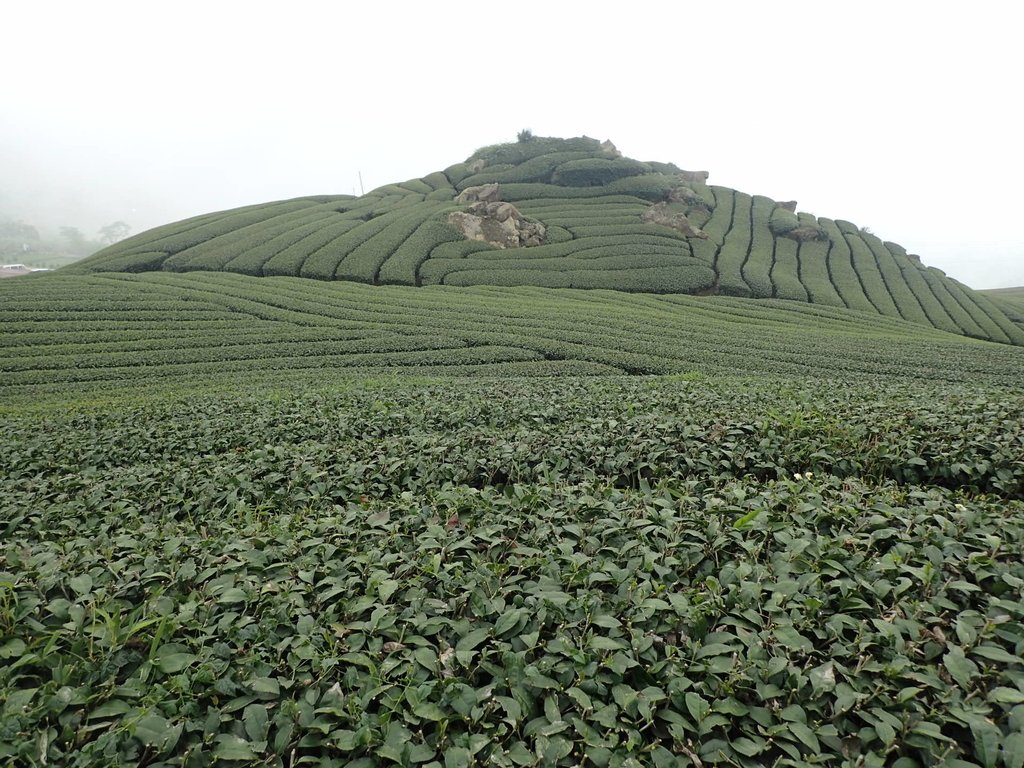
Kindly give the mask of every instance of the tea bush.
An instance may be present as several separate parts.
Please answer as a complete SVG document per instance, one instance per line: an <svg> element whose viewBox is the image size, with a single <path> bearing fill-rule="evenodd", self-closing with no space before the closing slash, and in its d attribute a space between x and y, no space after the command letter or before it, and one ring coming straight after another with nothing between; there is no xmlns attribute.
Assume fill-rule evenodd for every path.
<svg viewBox="0 0 1024 768"><path fill-rule="evenodd" d="M618 180L633 176L639 176L650 172L650 167L643 163L625 158L605 159L599 157L567 161L558 166L552 177L552 183L574 187L591 187L608 185Z"/></svg>
<svg viewBox="0 0 1024 768"><path fill-rule="evenodd" d="M698 379L523 379L367 381L338 389L224 392L4 413L0 424L0 758L12 765L470 765L833 765L1017 765L1024 731L1024 537L1023 394L1019 388L853 381ZM486 368L502 348L470 345L446 350ZM583 337L548 344L552 358L585 346ZM523 357L517 363L525 374L558 364Z"/></svg>

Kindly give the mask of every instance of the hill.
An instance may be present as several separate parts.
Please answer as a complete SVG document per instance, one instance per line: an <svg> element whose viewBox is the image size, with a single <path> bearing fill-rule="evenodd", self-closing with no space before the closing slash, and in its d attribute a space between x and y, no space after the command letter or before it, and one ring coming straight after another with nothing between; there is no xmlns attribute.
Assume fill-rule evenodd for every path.
<svg viewBox="0 0 1024 768"><path fill-rule="evenodd" d="M622 157L610 143L587 138L557 139L532 137L519 142L482 148L465 161L420 179L384 186L362 196L312 196L207 214L140 233L63 270L67 273L225 271L254 276L289 276L376 284L534 286L782 299L875 313L959 334L1006 343L1024 344L1024 329L1010 320L1002 307L892 244L845 220L834 220L796 211L796 205L709 184L707 173L685 171L670 163L638 161Z"/></svg>

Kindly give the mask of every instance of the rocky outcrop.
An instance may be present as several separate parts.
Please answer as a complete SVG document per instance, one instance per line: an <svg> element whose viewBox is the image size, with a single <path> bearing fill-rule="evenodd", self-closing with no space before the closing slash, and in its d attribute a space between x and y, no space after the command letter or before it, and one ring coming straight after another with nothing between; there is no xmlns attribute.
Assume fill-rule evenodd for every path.
<svg viewBox="0 0 1024 768"><path fill-rule="evenodd" d="M708 235L702 230L692 225L684 213L672 210L666 203L659 203L648 208L641 216L643 222L657 224L674 229L687 237L693 237L707 239Z"/></svg>
<svg viewBox="0 0 1024 768"><path fill-rule="evenodd" d="M797 201L793 200L794 201L786 201L777 203L778 206L783 209L791 212L795 212L797 205Z"/></svg>
<svg viewBox="0 0 1024 768"><path fill-rule="evenodd" d="M486 166L486 160L482 158L478 158L466 166L466 169L469 174L473 174L481 172Z"/></svg>
<svg viewBox="0 0 1024 768"><path fill-rule="evenodd" d="M622 154L610 140L606 140L600 144L601 152L604 154L614 158L622 157Z"/></svg>
<svg viewBox="0 0 1024 768"><path fill-rule="evenodd" d="M703 184L707 183L709 176L709 171L693 171L679 170L676 175L683 181Z"/></svg>
<svg viewBox="0 0 1024 768"><path fill-rule="evenodd" d="M456 203L483 202L496 202L501 200L501 194L499 185L495 183L469 187L462 191L455 199Z"/></svg>
<svg viewBox="0 0 1024 768"><path fill-rule="evenodd" d="M482 241L503 249L543 245L546 231L544 225L539 222L529 221L511 203L494 200L477 200L465 211L460 211L449 214L448 223L460 231L466 239Z"/></svg>
<svg viewBox="0 0 1024 768"><path fill-rule="evenodd" d="M781 234L783 236L800 242L821 241L828 240L828 234L822 229L813 225L802 224Z"/></svg>
<svg viewBox="0 0 1024 768"><path fill-rule="evenodd" d="M699 207L710 211L710 205L706 200L691 188L684 186L679 186L672 189L669 194L669 202L682 203L693 208Z"/></svg>

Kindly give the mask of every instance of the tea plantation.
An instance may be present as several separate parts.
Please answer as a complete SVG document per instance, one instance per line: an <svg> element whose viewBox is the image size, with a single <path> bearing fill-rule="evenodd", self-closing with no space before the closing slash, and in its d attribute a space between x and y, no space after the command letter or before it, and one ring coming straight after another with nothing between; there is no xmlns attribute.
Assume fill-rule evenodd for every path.
<svg viewBox="0 0 1024 768"><path fill-rule="evenodd" d="M1024 325L1010 319L1002 305L923 264L921 259L851 223L795 212L796 205L711 185L705 172L687 172L670 163L640 162L622 157L612 145L587 138L537 139L482 148L464 162L419 179L388 185L357 198L345 195L305 197L208 214L150 230L114 245L63 271L76 273L225 271L253 276L290 276L377 284L535 286L783 299L874 313L964 335L1006 343L1024 345ZM485 217L480 198L509 204L493 223L507 222L511 212L544 226L544 242L519 248L456 229L452 217L471 211Z"/></svg>
<svg viewBox="0 0 1024 768"><path fill-rule="evenodd" d="M1008 318L1020 326L1024 328L1024 288L991 289L978 292L987 297L1006 314Z"/></svg>
<svg viewBox="0 0 1024 768"><path fill-rule="evenodd" d="M1016 293L976 293L860 230L715 186L670 165L630 161L589 140L537 140L483 149L463 165L359 198L311 198L201 217L142 234L63 271L0 281L0 767L189 767L740 766L1024 768L1024 310ZM469 207L546 231L546 243L501 249L455 235L448 217ZM455 203L459 191L497 183L505 199Z"/></svg>

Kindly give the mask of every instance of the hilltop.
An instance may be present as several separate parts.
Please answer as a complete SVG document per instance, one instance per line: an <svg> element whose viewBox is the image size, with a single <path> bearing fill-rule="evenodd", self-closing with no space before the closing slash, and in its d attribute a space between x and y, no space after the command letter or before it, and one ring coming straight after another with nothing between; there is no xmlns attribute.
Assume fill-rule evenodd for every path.
<svg viewBox="0 0 1024 768"><path fill-rule="evenodd" d="M781 299L877 314L980 339L1024 346L1024 317L922 262L918 256L851 223L798 211L796 201L780 201L711 184L708 171L686 171L671 163L639 161L623 157L611 143L585 137L563 139L522 136L518 142L482 148L462 162L419 179L384 186L358 197L343 195L308 196L207 214L142 232L62 270L66 274L221 271L258 277L279 276L416 286L531 286L547 288L610 289L634 293L712 295L760 299Z"/></svg>

